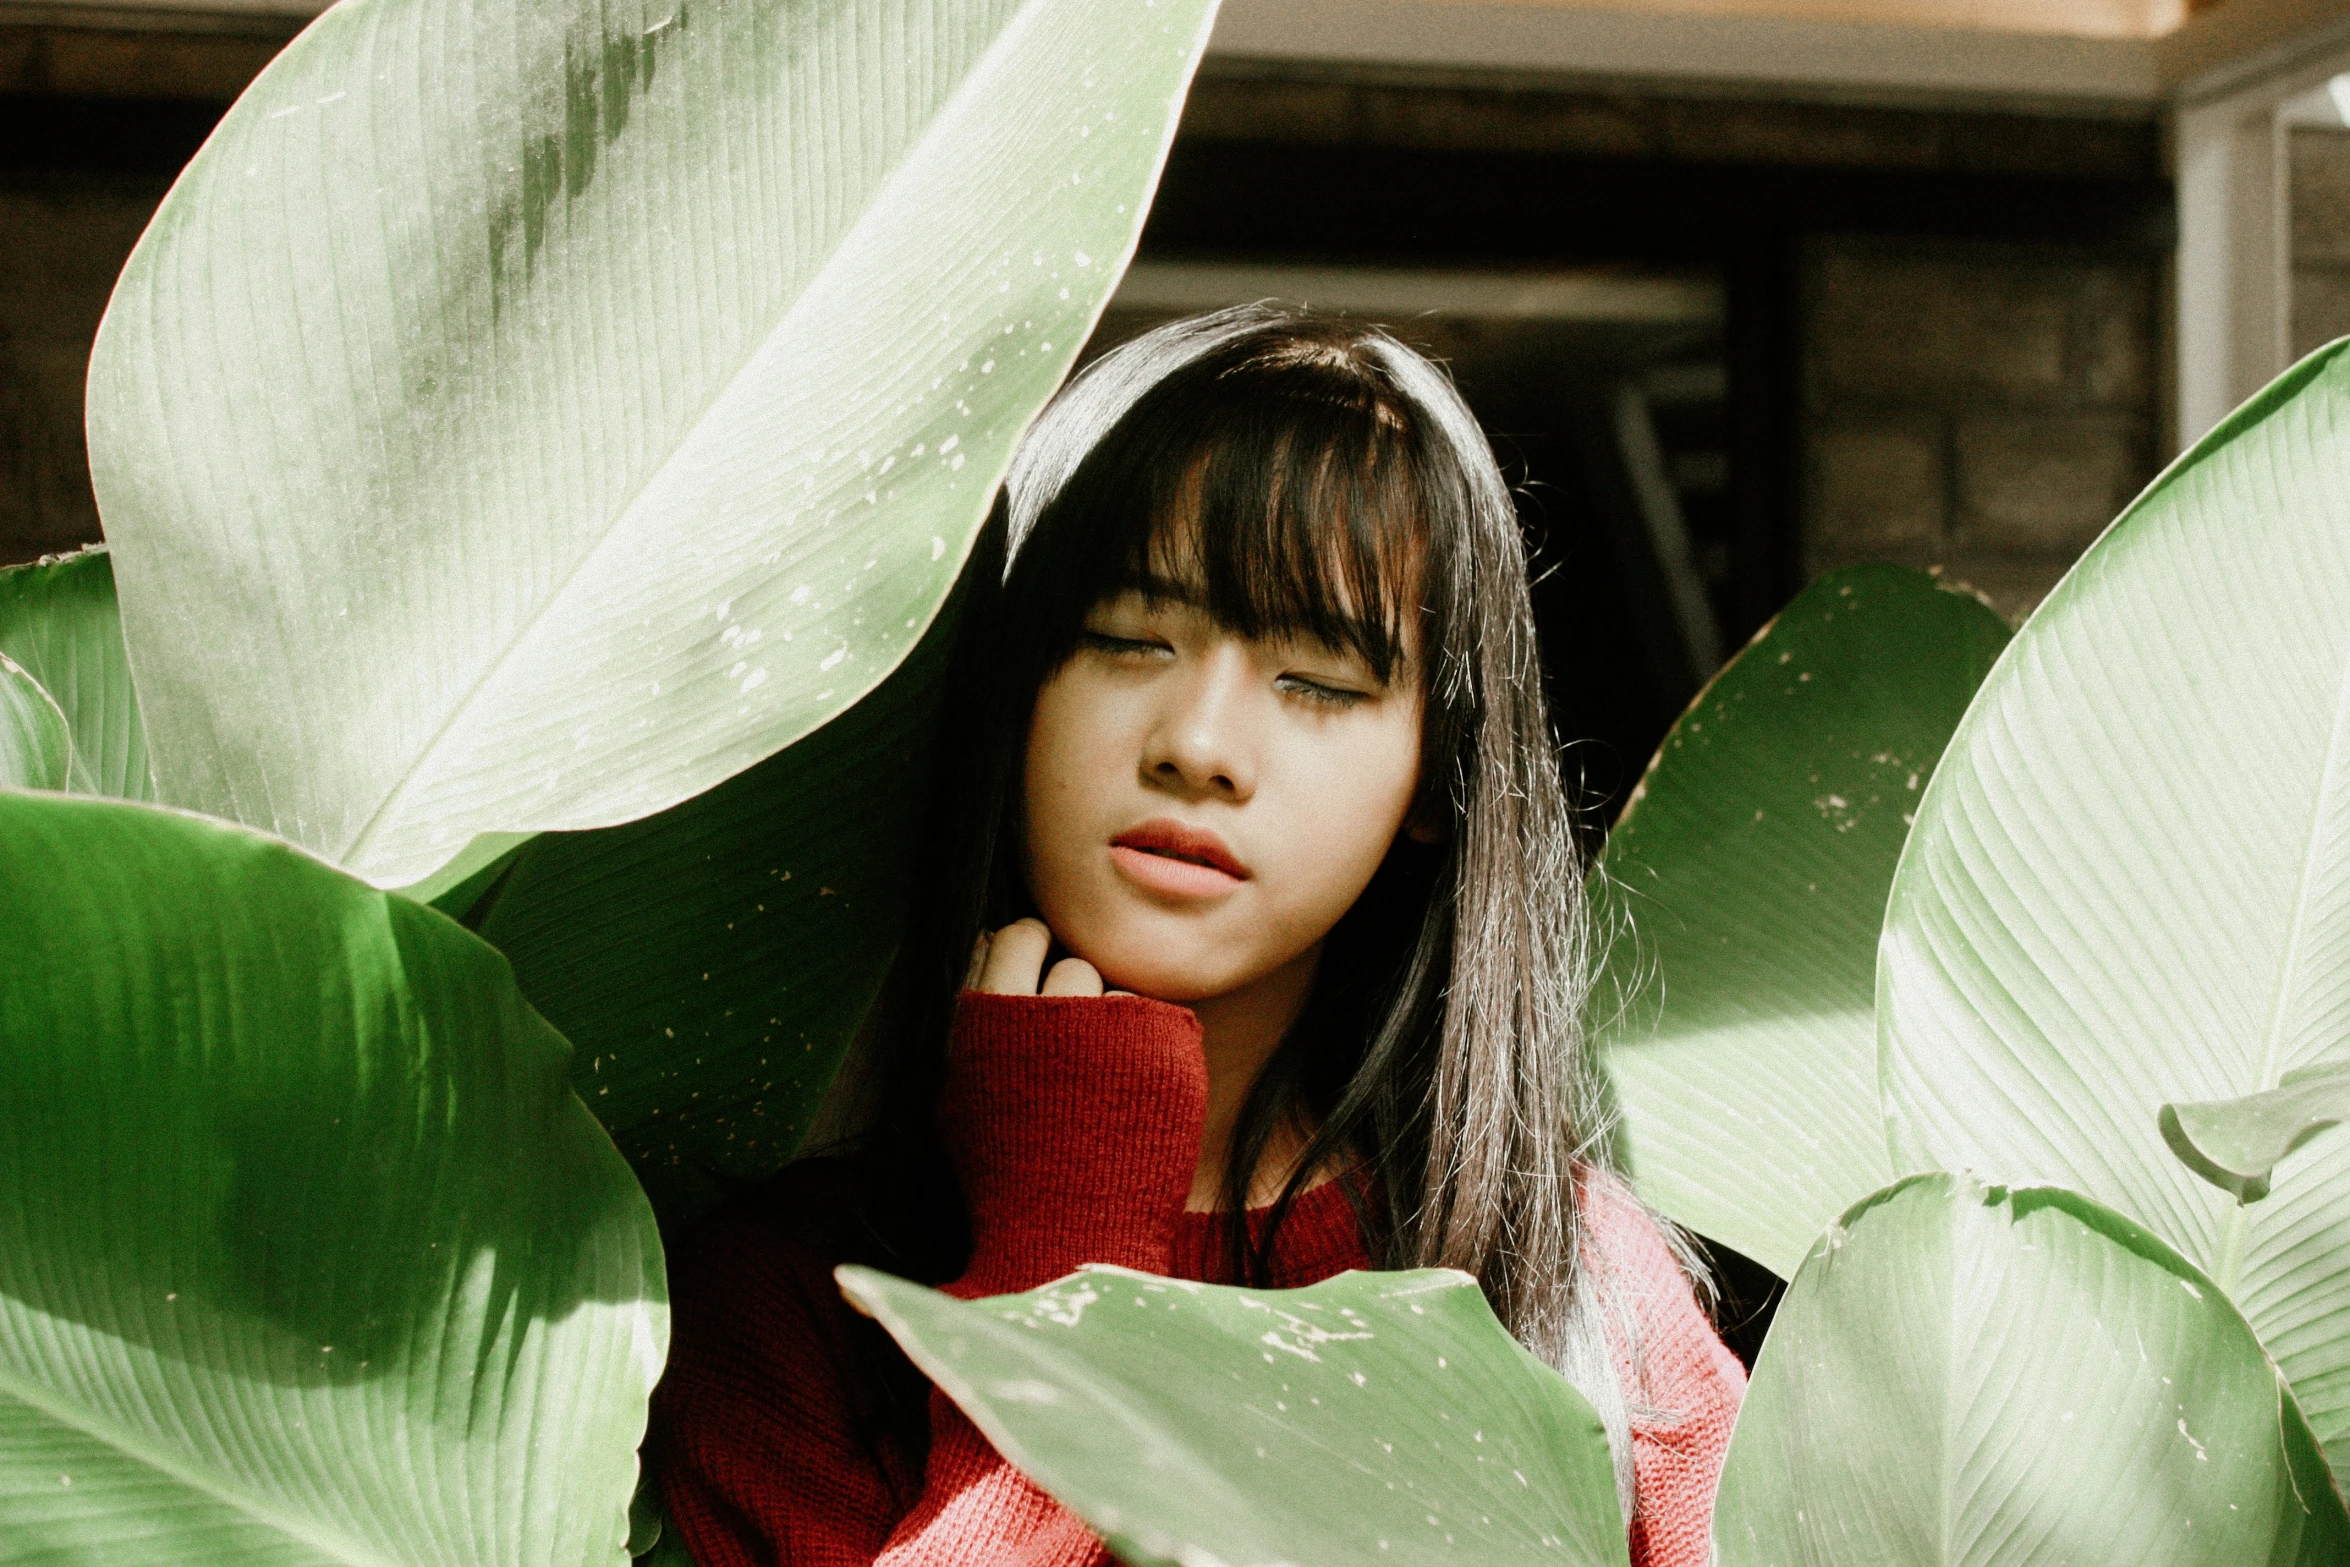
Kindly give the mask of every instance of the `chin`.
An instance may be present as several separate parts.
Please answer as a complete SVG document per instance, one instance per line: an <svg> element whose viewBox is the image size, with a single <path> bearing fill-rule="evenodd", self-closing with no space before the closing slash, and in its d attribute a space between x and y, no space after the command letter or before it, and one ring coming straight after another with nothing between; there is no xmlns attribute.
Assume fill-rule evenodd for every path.
<svg viewBox="0 0 2350 1567"><path fill-rule="evenodd" d="M1227 965L1208 962L1169 948L1178 945L1153 936L1158 933L1136 932L1097 942L1066 942L1071 951L1091 963L1103 977L1105 988L1126 990L1155 999L1182 1004L1208 999L1237 988L1247 976L1233 974Z"/></svg>
<svg viewBox="0 0 2350 1567"><path fill-rule="evenodd" d="M1128 991L1154 999L1186 1005L1222 994L1236 987L1165 962L1113 963L1096 962L1094 966L1103 976L1105 988Z"/></svg>

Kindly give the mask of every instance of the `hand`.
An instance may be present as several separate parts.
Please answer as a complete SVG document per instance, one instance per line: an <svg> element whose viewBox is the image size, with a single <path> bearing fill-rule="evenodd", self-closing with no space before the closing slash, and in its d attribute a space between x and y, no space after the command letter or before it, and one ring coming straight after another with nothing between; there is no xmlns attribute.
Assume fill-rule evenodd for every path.
<svg viewBox="0 0 2350 1567"><path fill-rule="evenodd" d="M991 994L1090 997L1106 994L1101 976L1091 964L1074 956L1055 963L1048 974L1042 971L1052 943L1051 932L1041 920L1026 917L988 936L983 934L974 951L966 987ZM1112 991L1107 994L1122 995L1130 992Z"/></svg>

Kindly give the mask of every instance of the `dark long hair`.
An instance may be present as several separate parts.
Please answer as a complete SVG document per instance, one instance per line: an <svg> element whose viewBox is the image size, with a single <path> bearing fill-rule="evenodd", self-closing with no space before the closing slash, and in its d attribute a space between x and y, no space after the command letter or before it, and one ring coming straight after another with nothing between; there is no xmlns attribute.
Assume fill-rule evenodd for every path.
<svg viewBox="0 0 2350 1567"><path fill-rule="evenodd" d="M954 1005L977 934L1034 911L1019 871L1019 771L1037 689L1071 655L1090 607L1138 579L1179 534L1214 620L1244 636L1296 631L1359 652L1385 677L1404 660L1406 625L1416 617L1424 706L1420 820L1433 842L1403 837L1326 944L1314 995L1249 1092L1226 1164L1226 1243L1236 1274L1261 1281L1274 1232L1313 1171L1361 1162L1364 1235L1380 1267L1451 1266L1472 1274L1511 1333L1580 1388L1608 1423L1628 1501L1626 1406L1602 1322L1630 1323L1584 1260L1577 1168L1607 1163L1605 1112L1580 1022L1588 969L1582 877L1544 701L1521 537L1512 500L1474 418L1442 371L1379 329L1259 304L1170 324L1106 354L1067 387L1025 439L971 567L934 776L940 781L908 931L874 1021L863 1081L872 1095L862 1147L869 1232L884 1266L939 1281L959 1270L969 1241L932 1118ZM1257 1162L1284 1124L1309 1132L1309 1144L1254 1244L1244 1209Z"/></svg>

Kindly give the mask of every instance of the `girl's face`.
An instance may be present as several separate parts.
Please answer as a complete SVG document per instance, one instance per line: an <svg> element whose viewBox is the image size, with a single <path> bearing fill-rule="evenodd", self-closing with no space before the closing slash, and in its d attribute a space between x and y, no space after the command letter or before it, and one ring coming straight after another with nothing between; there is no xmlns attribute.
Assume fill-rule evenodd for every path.
<svg viewBox="0 0 2350 1567"><path fill-rule="evenodd" d="M1422 703L1416 640L1407 624L1403 658L1385 684L1361 656L1306 641L1245 639L1214 623L1201 607L1197 585L1178 574L1149 593L1129 590L1101 603L1087 616L1078 650L1039 690L1024 759L1025 866L1030 893L1060 944L1095 966L1109 985L1180 1003L1233 993L1310 954L1363 891L1403 826L1418 785Z"/></svg>

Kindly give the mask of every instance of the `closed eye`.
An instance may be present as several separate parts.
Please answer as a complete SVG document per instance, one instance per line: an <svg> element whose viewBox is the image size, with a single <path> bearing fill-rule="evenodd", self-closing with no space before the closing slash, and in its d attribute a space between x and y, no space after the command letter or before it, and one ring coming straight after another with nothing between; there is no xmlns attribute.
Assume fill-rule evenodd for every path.
<svg viewBox="0 0 2350 1567"><path fill-rule="evenodd" d="M1341 709L1354 707L1367 699L1367 693L1326 683L1297 674L1283 674L1275 682L1277 688L1311 703Z"/></svg>
<svg viewBox="0 0 2350 1567"><path fill-rule="evenodd" d="M1081 648L1115 657L1134 658L1155 656L1173 651L1164 641L1153 638L1128 638L1087 629L1080 632L1078 641Z"/></svg>

